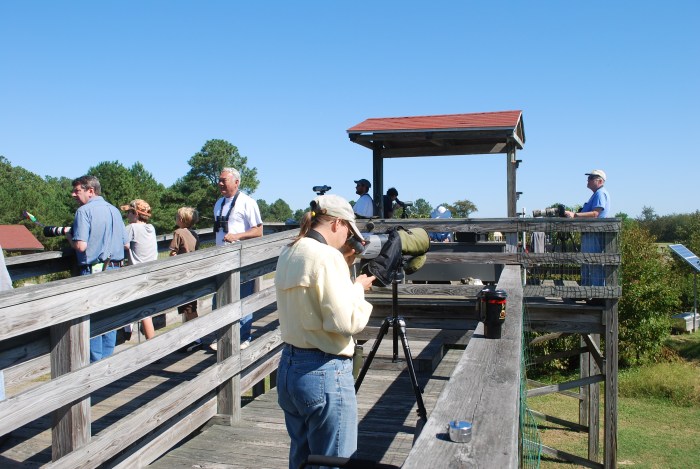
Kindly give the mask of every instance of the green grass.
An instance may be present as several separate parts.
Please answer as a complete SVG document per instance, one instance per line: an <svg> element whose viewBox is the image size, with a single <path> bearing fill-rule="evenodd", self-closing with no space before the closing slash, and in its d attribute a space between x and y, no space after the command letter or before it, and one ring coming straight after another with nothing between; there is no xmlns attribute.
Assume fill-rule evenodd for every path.
<svg viewBox="0 0 700 469"><path fill-rule="evenodd" d="M667 351L664 362L621 371L619 377L618 420L618 467L631 466L637 468L677 468L698 467L700 459L700 355L700 333L689 335L672 336L666 343ZM538 421L543 444L584 457L587 453L587 439L585 435L565 429L555 424ZM578 402L574 399L557 394L528 399L528 404L532 409L572 421L578 422ZM575 467L575 465L543 457L541 468ZM601 426L603 425L603 408L601 404ZM603 435L601 427L600 442L602 449Z"/></svg>

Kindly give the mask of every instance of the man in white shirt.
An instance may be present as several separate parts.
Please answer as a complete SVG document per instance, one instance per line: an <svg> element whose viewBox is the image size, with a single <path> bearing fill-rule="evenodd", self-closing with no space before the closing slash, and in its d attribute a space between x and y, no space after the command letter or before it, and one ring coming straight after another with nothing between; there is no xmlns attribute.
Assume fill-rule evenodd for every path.
<svg viewBox="0 0 700 469"><path fill-rule="evenodd" d="M222 197L215 202L214 211L215 222L214 229L216 236L216 245L220 246L248 239L259 237L263 236L263 225L258 205L254 199L239 190L240 180L240 172L234 168L222 168L219 179L218 184ZM252 314L242 318L240 323L241 339L241 348L246 348L251 338ZM240 297L243 298L253 293L254 281L241 284Z"/></svg>
<svg viewBox="0 0 700 469"><path fill-rule="evenodd" d="M374 214L374 207L373 200L368 192L372 184L366 179L354 180L356 184L356 193L360 196L353 207L354 213L358 216L364 218L371 218Z"/></svg>

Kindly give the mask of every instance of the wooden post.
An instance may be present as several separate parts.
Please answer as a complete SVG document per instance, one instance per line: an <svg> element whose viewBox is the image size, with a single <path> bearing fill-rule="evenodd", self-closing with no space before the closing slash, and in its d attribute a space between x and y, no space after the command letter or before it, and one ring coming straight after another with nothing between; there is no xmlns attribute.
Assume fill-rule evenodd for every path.
<svg viewBox="0 0 700 469"><path fill-rule="evenodd" d="M517 169L515 145L511 142L509 145L506 159L507 165L507 217L517 217L517 204L516 181L516 175Z"/></svg>
<svg viewBox="0 0 700 469"><path fill-rule="evenodd" d="M617 310L618 298L611 300L606 300L606 307L604 312L606 328L605 353L605 375L604 440L605 444L604 465L605 468L616 468L617 456L617 406L618 384L618 312Z"/></svg>
<svg viewBox="0 0 700 469"><path fill-rule="evenodd" d="M236 375L219 386L217 390L217 413L221 422L227 421L231 424L240 420L241 416L241 394L240 375ZM230 325L221 329L218 334L217 349L217 362L221 362L234 355L240 353L240 320ZM240 300L240 272L236 271L225 277L216 292L217 304L217 309L234 302Z"/></svg>
<svg viewBox="0 0 700 469"><path fill-rule="evenodd" d="M55 325L50 328L51 354L50 352L51 377L55 378L89 365L89 344L90 316L85 316L75 320ZM55 461L67 454L89 443L91 436L91 417L90 396L55 410L52 414L52 460Z"/></svg>
<svg viewBox="0 0 700 469"><path fill-rule="evenodd" d="M600 417L599 405L600 393L600 388L598 382L580 387L583 398L579 404L579 424L588 426L588 459L594 461L599 461L599 439ZM599 374L604 370L598 370L595 361L590 353L584 353L580 355L580 377L585 378ZM591 337L596 345L600 345L600 334L592 334ZM588 347L586 342L582 337L581 344L584 347Z"/></svg>
<svg viewBox="0 0 700 469"><path fill-rule="evenodd" d="M373 186L373 199L375 210L374 214L383 217L383 168L382 145L381 143L375 143L373 150L373 180L371 181Z"/></svg>

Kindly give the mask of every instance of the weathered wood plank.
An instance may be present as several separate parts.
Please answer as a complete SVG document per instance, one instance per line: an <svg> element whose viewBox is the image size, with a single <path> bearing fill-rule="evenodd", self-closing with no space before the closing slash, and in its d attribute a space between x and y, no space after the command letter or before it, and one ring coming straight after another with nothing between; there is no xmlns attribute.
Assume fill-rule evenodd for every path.
<svg viewBox="0 0 700 469"><path fill-rule="evenodd" d="M42 285L29 286L17 290L0 293L0 341L5 339L108 309L114 306L141 300L145 296L162 294L199 280L203 280L241 268L241 256L260 261L274 258L281 247L289 241L290 233L280 233L267 237L228 246L202 250L157 261L99 273L94 275L62 280ZM241 247L245 244L246 253L241 255Z"/></svg>
<svg viewBox="0 0 700 469"><path fill-rule="evenodd" d="M80 319L52 326L50 334L52 347L50 359L51 363L51 377L55 378L83 368L89 364L89 317L84 317ZM89 395L55 410L52 416L52 459L57 460L70 452L86 445L90 441L91 430L90 397Z"/></svg>
<svg viewBox="0 0 700 469"><path fill-rule="evenodd" d="M429 231L443 232L448 231L479 233L488 233L496 231L503 232L543 231L548 232L619 232L621 228L621 219L586 219L544 218L540 219L530 218L512 218L480 219L476 218L462 219L452 218L454 219L416 219L372 220L374 233L382 233L396 226L403 226L407 228L416 227L422 227ZM358 226L362 232L366 230L366 222L359 222Z"/></svg>
<svg viewBox="0 0 700 469"><path fill-rule="evenodd" d="M186 323L175 329L132 348L46 382L35 388L0 402L0 434L8 433L18 427L83 397L98 389L139 369L190 343L204 334L211 333L240 318L240 302L224 307L219 311Z"/></svg>
<svg viewBox="0 0 700 469"><path fill-rule="evenodd" d="M240 372L240 357L232 357L226 361L218 363L191 380L182 383L172 390L160 395L158 400L136 410L93 438L88 445L73 452L56 461L55 467L73 468L78 467L88 468L97 467L103 462L113 456L117 455L121 450L158 427L162 421L166 421L204 396L213 395L211 390Z"/></svg>
<svg viewBox="0 0 700 469"><path fill-rule="evenodd" d="M422 432L407 459L404 468L447 467L518 467L518 433L520 376L522 289L520 282L520 269L516 266L507 266L503 272L498 286L508 292L507 315L504 332L501 339L486 339L483 335L483 324L479 324L475 333L450 379L440 396ZM473 432L471 443L455 444L445 437L447 423L454 419L471 421Z"/></svg>
<svg viewBox="0 0 700 469"><path fill-rule="evenodd" d="M562 383L554 384L528 390L528 397L534 397L575 388L586 385L602 382L604 379L604 375L594 375Z"/></svg>
<svg viewBox="0 0 700 469"><path fill-rule="evenodd" d="M524 288L524 295L526 298L541 297L552 297L577 299L598 298L617 298L621 296L623 290L618 286L557 286L535 285L526 285Z"/></svg>

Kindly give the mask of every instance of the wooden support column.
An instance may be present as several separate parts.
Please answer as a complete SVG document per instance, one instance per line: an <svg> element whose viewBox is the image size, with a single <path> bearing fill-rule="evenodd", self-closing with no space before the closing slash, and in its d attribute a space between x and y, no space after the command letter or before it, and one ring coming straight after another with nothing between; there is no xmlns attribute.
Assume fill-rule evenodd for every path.
<svg viewBox="0 0 700 469"><path fill-rule="evenodd" d="M604 463L604 468L616 468L617 458L617 407L618 383L618 298L610 300L606 300L606 305L604 313L606 326L605 349L605 374L604 439L605 444Z"/></svg>
<svg viewBox="0 0 700 469"><path fill-rule="evenodd" d="M581 425L588 426L588 459L594 461L599 461L599 439L600 417L599 405L600 393L600 388L598 382L581 387L580 391L583 397L579 405L579 422ZM580 378L586 378L604 372L598 368L596 362L593 357L591 352L580 354ZM591 341L599 348L600 342L600 334L591 334ZM582 338L581 345L588 348L587 341Z"/></svg>
<svg viewBox="0 0 700 469"><path fill-rule="evenodd" d="M89 345L90 317L86 316L75 320L55 325L50 328L51 351L50 356L52 379L89 365ZM90 396L55 410L52 414L52 460L55 461L69 453L88 444L91 437L91 417Z"/></svg>
<svg viewBox="0 0 700 469"><path fill-rule="evenodd" d="M382 196L384 192L383 187L383 170L382 143L375 143L373 150L373 175L372 173L373 200L375 208L375 215L383 216L383 198Z"/></svg>
<svg viewBox="0 0 700 469"><path fill-rule="evenodd" d="M517 192L516 175L517 169L515 145L511 142L508 147L508 151L506 156L507 168L507 217L513 217L517 216Z"/></svg>
<svg viewBox="0 0 700 469"><path fill-rule="evenodd" d="M232 423L240 421L241 415L241 392L240 375L236 375L223 383L217 388L217 412L219 419L219 423ZM217 362L220 363L233 356L240 354L240 320L219 330L217 344ZM236 271L224 276L216 293L217 309L240 300L240 272Z"/></svg>

